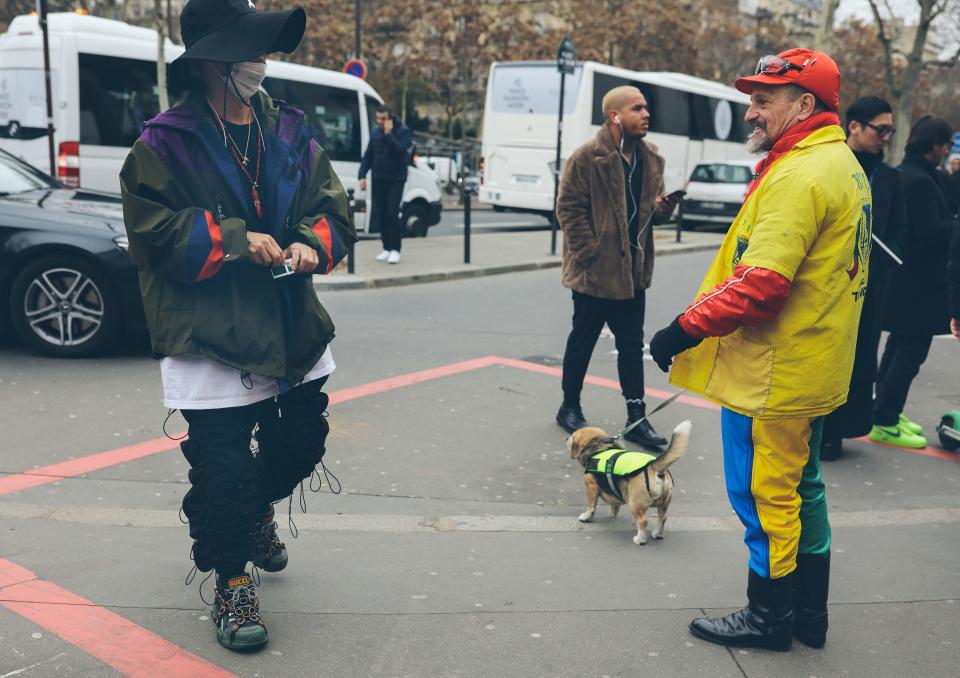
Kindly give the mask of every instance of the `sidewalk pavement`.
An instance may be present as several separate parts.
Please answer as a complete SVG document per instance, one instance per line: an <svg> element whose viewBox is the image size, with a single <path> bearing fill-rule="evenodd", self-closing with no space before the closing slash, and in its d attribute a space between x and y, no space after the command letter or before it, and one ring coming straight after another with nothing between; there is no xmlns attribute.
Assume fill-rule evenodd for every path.
<svg viewBox="0 0 960 678"><path fill-rule="evenodd" d="M330 275L314 277L314 286L319 291L376 288L441 281L559 267L562 260L563 237L560 231L557 235L557 255L550 255L550 234L548 230L539 231L480 233L471 236L471 264L464 264L464 237L460 235L405 239L401 262L395 266L374 260L382 248L379 240L361 240L355 247L356 274L348 274L345 260ZM722 240L722 233L683 232L681 243L675 243L675 230L655 230L656 256L661 257L674 254L715 250Z"/></svg>

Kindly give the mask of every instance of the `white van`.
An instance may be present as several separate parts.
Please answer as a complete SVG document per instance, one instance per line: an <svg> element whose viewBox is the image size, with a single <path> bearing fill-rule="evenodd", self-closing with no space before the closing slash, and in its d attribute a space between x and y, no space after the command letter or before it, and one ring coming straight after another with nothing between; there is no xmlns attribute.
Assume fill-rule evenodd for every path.
<svg viewBox="0 0 960 678"><path fill-rule="evenodd" d="M143 129L143 123L159 111L156 71L157 32L117 21L73 13L51 13L48 20L57 166L55 175L67 185L114 192L119 190L118 175L127 153ZM345 188L355 190L358 198L370 198L358 192L359 163L382 99L367 82L343 73L270 60L263 88L275 98L282 99L304 110L306 119L328 154ZM0 39L0 147L48 172L49 163L41 33L36 15L17 16ZM410 166L402 204L402 217L409 233L425 235L428 227L440 221L441 191L434 173ZM169 63L184 50L167 40L164 57ZM366 211L355 214L357 231L369 234ZM368 192L376 190L374 181L368 182Z"/></svg>
<svg viewBox="0 0 960 678"><path fill-rule="evenodd" d="M665 182L667 192L682 188L694 167L700 162L750 159L744 144L750 129L743 119L750 98L729 86L683 74L668 72L634 72L587 60L576 65L574 74L566 75L561 163L576 149L594 136L604 121L600 104L604 94L618 85L634 85L644 93L651 111L649 139L666 159ZM479 199L500 209L541 213L549 218L553 205L560 78L555 62L493 62L487 85L481 150L483 171Z"/></svg>

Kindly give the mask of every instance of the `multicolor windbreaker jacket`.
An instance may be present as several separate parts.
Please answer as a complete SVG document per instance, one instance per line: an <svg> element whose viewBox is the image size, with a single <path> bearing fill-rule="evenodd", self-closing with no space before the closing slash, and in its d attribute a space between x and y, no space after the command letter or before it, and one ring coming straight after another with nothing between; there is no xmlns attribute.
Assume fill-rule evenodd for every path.
<svg viewBox="0 0 960 678"><path fill-rule="evenodd" d="M346 254L349 246L356 238L348 211L346 194L326 155L308 130L301 111L259 93L254 103L263 132L264 144L259 185L264 214L262 221L254 213L249 184L230 154L210 110L203 98L191 99L151 119L124 163L120 177L124 215L130 251L140 270L140 285L154 353L161 355L200 354L237 369L296 383L316 364L334 335L334 325L316 296L309 275L295 275L274 280L269 269L248 260L247 230L267 232L284 248L296 241L317 248L320 264L317 273L329 273Z"/></svg>

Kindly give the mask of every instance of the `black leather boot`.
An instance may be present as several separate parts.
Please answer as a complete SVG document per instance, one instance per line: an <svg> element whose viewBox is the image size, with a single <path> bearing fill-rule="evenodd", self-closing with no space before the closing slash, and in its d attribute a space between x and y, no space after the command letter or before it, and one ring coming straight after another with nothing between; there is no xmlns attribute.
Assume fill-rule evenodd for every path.
<svg viewBox="0 0 960 678"><path fill-rule="evenodd" d="M834 461L840 458L842 451L842 438L832 439L826 439L825 437L821 443L819 458L822 461Z"/></svg>
<svg viewBox="0 0 960 678"><path fill-rule="evenodd" d="M561 406L556 416L556 421L563 429L569 433L573 433L581 428L587 427L588 423L585 419L582 409L579 404L575 406Z"/></svg>
<svg viewBox="0 0 960 678"><path fill-rule="evenodd" d="M650 424L649 421L643 421L624 436L625 439L646 448L658 451L660 447L666 445L668 441L657 433ZM646 415L645 404L627 402L627 409L628 414L626 427Z"/></svg>
<svg viewBox="0 0 960 678"><path fill-rule="evenodd" d="M689 628L694 635L705 640L725 646L761 648L785 652L791 648L793 635L792 625L793 615L793 581L795 573L776 579L764 578L750 569L748 583L748 605L744 609L719 618L699 618L692 621Z"/></svg>
<svg viewBox="0 0 960 678"><path fill-rule="evenodd" d="M824 647L828 625L827 601L828 597L830 565L830 552L825 555L798 554L797 561L798 566L794 578L794 608L795 612L793 630L794 637L807 646L818 649Z"/></svg>

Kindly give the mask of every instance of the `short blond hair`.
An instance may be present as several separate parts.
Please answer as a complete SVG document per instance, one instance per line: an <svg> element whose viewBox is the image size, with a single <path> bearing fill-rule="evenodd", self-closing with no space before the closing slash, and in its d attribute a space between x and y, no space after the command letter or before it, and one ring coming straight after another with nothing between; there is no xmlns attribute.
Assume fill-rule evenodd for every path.
<svg viewBox="0 0 960 678"><path fill-rule="evenodd" d="M637 95L642 95L642 92L636 86L624 85L613 88L605 94L602 100L602 114L606 120L610 111L619 110L624 106L628 98Z"/></svg>

